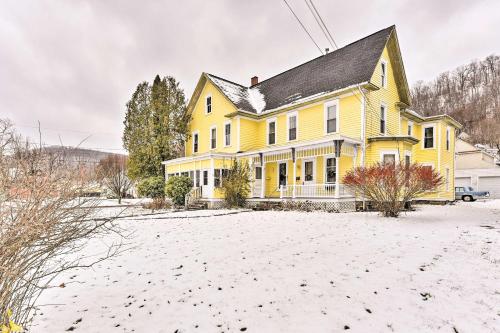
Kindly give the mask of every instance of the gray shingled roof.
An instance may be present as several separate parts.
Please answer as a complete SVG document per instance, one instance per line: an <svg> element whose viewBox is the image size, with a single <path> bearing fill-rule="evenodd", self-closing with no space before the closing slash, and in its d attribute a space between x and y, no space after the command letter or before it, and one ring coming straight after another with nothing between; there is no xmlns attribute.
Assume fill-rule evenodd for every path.
<svg viewBox="0 0 500 333"><path fill-rule="evenodd" d="M304 98L334 91L361 83L368 82L373 74L375 67L388 40L395 27L391 26L370 35L348 45L307 62L270 78L250 87L246 87L208 73L209 77L234 104L241 110L258 113L277 108Z"/></svg>

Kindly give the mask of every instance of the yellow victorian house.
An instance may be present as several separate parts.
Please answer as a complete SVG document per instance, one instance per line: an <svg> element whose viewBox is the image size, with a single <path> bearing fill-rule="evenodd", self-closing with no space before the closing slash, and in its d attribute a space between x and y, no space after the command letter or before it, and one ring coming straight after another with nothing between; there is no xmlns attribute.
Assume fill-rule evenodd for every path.
<svg viewBox="0 0 500 333"><path fill-rule="evenodd" d="M185 146L185 157L163 162L167 178L177 174L191 177L197 195L214 207L223 199L220 189L224 176L234 159L248 161L252 171L251 197L248 202L280 200L309 201L353 208L355 199L343 186L342 179L348 170L356 166L366 166L379 161L401 163L416 162L433 167L444 177L445 183L439 190L425 195L426 200L454 201L454 155L456 130L461 125L447 115L424 117L410 110L411 100L395 27L391 26L352 43L260 82L257 77L252 77L250 87L207 73L202 74L187 108L191 116L190 137Z"/></svg>

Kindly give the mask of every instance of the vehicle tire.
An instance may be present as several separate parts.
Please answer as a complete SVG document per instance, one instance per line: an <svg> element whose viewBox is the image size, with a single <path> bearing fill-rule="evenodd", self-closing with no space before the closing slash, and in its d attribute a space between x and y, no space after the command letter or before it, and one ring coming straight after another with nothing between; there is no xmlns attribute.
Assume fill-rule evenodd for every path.
<svg viewBox="0 0 500 333"><path fill-rule="evenodd" d="M472 196L468 195L466 195L462 197L462 200L468 202L473 201L473 200Z"/></svg>

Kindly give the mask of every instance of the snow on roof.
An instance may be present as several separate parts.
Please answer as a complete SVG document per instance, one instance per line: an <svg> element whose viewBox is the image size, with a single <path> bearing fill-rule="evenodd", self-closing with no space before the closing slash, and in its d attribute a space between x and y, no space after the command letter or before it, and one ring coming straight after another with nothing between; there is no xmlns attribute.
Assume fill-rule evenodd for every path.
<svg viewBox="0 0 500 333"><path fill-rule="evenodd" d="M254 87L256 88L249 88L248 91L248 99L250 103L255 110L259 114L265 109L266 103L263 95L258 87Z"/></svg>
<svg viewBox="0 0 500 333"><path fill-rule="evenodd" d="M207 74L212 82L219 87L219 88L238 108L246 111L255 112L259 115L265 108L266 104L264 96L260 91L259 87L254 87L248 88L238 84L221 78L211 74Z"/></svg>

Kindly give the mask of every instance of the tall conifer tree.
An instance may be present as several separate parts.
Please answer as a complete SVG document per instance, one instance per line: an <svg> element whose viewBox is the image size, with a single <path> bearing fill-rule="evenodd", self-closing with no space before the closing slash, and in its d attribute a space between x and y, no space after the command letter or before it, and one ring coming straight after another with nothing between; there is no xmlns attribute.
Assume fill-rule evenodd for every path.
<svg viewBox="0 0 500 333"><path fill-rule="evenodd" d="M167 76L162 79L157 74L151 86L148 82L143 82L138 85L136 90L127 104L124 125L123 143L129 154L129 162L128 171L130 179L141 179L153 176L162 176L162 169L161 162L167 160L181 156L183 152L183 144L187 136L187 127L188 119L186 115L186 101L184 93L175 78Z"/></svg>

